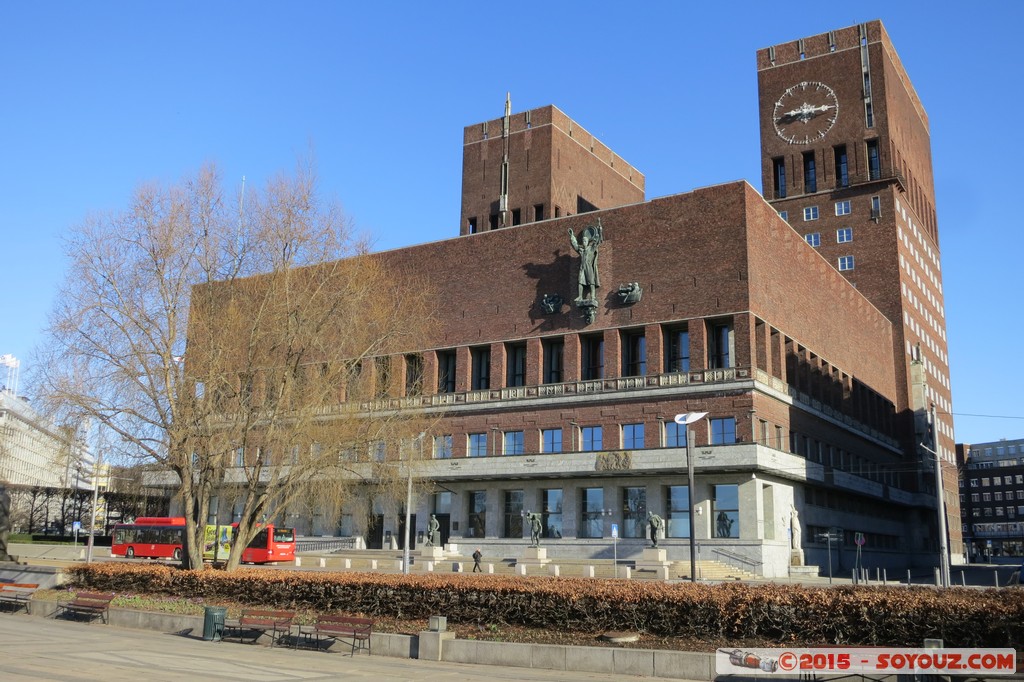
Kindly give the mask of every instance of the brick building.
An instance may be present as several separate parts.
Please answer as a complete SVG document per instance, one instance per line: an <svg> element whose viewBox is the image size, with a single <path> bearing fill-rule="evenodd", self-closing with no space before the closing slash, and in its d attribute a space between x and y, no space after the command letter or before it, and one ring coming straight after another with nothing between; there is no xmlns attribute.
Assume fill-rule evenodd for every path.
<svg viewBox="0 0 1024 682"><path fill-rule="evenodd" d="M521 557L529 537L524 514L539 512L549 557L612 557L612 524L618 528L618 556L632 558L648 545L647 513L663 516L669 559L688 560L691 531L700 556L767 576L785 576L794 560L823 567L829 560L824 535L832 533L835 570L848 571L859 539L865 565L900 568L937 562L934 482L917 445L933 430L929 448L952 458L948 373L927 118L879 21L758 51L764 195L742 180L645 201L643 175L552 105L506 116L465 128L460 236L379 254L389 267L428 273L442 300L438 335L427 345L389 358L388 407L439 414L438 426L424 442L433 456L419 472L439 491L414 500L414 529L424 531L431 513L438 517L442 542L480 546L489 557ZM340 527L379 547L402 526L405 512L379 515L370 528ZM688 487L686 433L672 419L689 411L708 414L693 425L695 490ZM930 430L927 409L934 403L941 416ZM954 556L962 551L955 529Z"/></svg>

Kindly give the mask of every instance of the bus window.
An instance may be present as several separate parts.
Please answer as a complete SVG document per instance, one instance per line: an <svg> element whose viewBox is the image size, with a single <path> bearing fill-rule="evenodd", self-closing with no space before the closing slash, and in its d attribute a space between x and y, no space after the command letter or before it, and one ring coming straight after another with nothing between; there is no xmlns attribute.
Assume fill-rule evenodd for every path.
<svg viewBox="0 0 1024 682"><path fill-rule="evenodd" d="M275 528L274 533L274 542L293 542L295 539L294 528Z"/></svg>

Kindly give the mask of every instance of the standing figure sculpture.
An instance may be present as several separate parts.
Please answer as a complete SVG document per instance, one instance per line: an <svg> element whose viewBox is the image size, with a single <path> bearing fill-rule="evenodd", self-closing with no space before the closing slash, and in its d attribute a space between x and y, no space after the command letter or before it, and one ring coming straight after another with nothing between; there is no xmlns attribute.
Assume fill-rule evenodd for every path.
<svg viewBox="0 0 1024 682"><path fill-rule="evenodd" d="M572 248L580 254L581 258L578 275L578 296L575 301L578 304L588 300L596 303L596 289L600 287L598 264L598 248L603 239L603 228L599 219L596 225L589 226L582 232L579 241L570 228L568 231ZM588 287L588 297L584 299L584 287Z"/></svg>
<svg viewBox="0 0 1024 682"><path fill-rule="evenodd" d="M652 548L657 548L659 536L664 526L664 521L659 515L648 512L648 520L650 527L650 532L652 543Z"/></svg>
<svg viewBox="0 0 1024 682"><path fill-rule="evenodd" d="M427 547L431 547L435 546L436 539L440 524L435 515L431 514L428 524L428 530L427 539L425 544Z"/></svg>
<svg viewBox="0 0 1024 682"><path fill-rule="evenodd" d="M733 525L733 520L727 516L724 511L720 511L716 518L716 523L717 537L731 537L731 529Z"/></svg>
<svg viewBox="0 0 1024 682"><path fill-rule="evenodd" d="M539 547L541 535L543 528L540 513L533 513L528 515L530 525L531 537L531 547Z"/></svg>
<svg viewBox="0 0 1024 682"><path fill-rule="evenodd" d="M802 534L798 512L795 506L791 506L791 539L792 549L797 550L801 549L801 544Z"/></svg>

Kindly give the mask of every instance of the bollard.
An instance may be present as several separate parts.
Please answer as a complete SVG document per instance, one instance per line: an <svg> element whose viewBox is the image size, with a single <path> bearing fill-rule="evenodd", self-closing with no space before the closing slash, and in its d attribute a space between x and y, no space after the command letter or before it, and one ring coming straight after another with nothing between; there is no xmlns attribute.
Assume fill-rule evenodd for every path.
<svg viewBox="0 0 1024 682"><path fill-rule="evenodd" d="M452 569L453 572L459 573L463 572L463 566L461 562L453 562Z"/></svg>
<svg viewBox="0 0 1024 682"><path fill-rule="evenodd" d="M347 569L351 569L351 559L347 558L342 560L342 568Z"/></svg>
<svg viewBox="0 0 1024 682"><path fill-rule="evenodd" d="M301 567L302 563L301 557L296 557L295 560L295 566L297 567Z"/></svg>
<svg viewBox="0 0 1024 682"><path fill-rule="evenodd" d="M426 571L429 572L433 572L434 570L434 562L432 561L427 561L425 565L426 567Z"/></svg>
<svg viewBox="0 0 1024 682"><path fill-rule="evenodd" d="M910 569L907 569L907 585L910 586L911 584L911 574Z"/></svg>
<svg viewBox="0 0 1024 682"><path fill-rule="evenodd" d="M396 570L400 572L404 572L404 561L402 560L396 560Z"/></svg>
<svg viewBox="0 0 1024 682"><path fill-rule="evenodd" d="M623 566L624 572L624 578L627 580L631 580L631 569L629 566L625 566L624 568Z"/></svg>
<svg viewBox="0 0 1024 682"><path fill-rule="evenodd" d="M881 569L878 567L876 567L876 582L880 582L882 581L881 576Z"/></svg>
<svg viewBox="0 0 1024 682"><path fill-rule="evenodd" d="M882 569L882 584L885 585L887 584L887 576L886 569Z"/></svg>
<svg viewBox="0 0 1024 682"><path fill-rule="evenodd" d="M517 564L516 567L516 573L521 576L526 576L526 565L524 564Z"/></svg>
<svg viewBox="0 0 1024 682"><path fill-rule="evenodd" d="M858 573L856 569L852 569L851 574L852 584L856 586L858 583Z"/></svg>
<svg viewBox="0 0 1024 682"><path fill-rule="evenodd" d="M962 586L966 587L965 571L961 571L961 580Z"/></svg>
<svg viewBox="0 0 1024 682"><path fill-rule="evenodd" d="M319 560L319 564L320 568L325 568L326 566L326 559L321 557Z"/></svg>
<svg viewBox="0 0 1024 682"><path fill-rule="evenodd" d="M590 578L595 578L595 566L585 566L583 577Z"/></svg>
<svg viewBox="0 0 1024 682"><path fill-rule="evenodd" d="M560 577L560 566L552 564L548 567L550 575L554 577Z"/></svg>
<svg viewBox="0 0 1024 682"><path fill-rule="evenodd" d="M371 559L370 562L370 566L371 570L377 570L378 566L378 560L376 559Z"/></svg>
<svg viewBox="0 0 1024 682"><path fill-rule="evenodd" d="M939 567L934 569L934 574L935 584L937 587L941 585L940 575L940 571Z"/></svg>
<svg viewBox="0 0 1024 682"><path fill-rule="evenodd" d="M488 565L487 563L487 568L486 572L489 574L493 574L494 572L494 565L493 563L489 563Z"/></svg>
<svg viewBox="0 0 1024 682"><path fill-rule="evenodd" d="M1000 586L998 570L993 570L994 583L997 590Z"/></svg>
<svg viewBox="0 0 1024 682"><path fill-rule="evenodd" d="M670 576L669 567L663 566L658 568L659 578L662 580L669 580Z"/></svg>

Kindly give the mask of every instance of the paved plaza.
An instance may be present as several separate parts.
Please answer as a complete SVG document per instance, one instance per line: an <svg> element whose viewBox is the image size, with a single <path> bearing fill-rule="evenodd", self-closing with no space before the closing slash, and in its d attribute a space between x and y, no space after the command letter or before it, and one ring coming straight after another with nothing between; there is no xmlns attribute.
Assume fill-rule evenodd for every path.
<svg viewBox="0 0 1024 682"><path fill-rule="evenodd" d="M92 624L0 613L0 676L6 682L20 682L29 680L84 681L243 680L247 682L310 680L363 679L379 682L414 680L418 682L487 680L500 681L608 681L664 679L605 674L447 663L343 653L285 649L231 642L207 642L193 635L186 636L148 631L121 629L96 623Z"/></svg>

